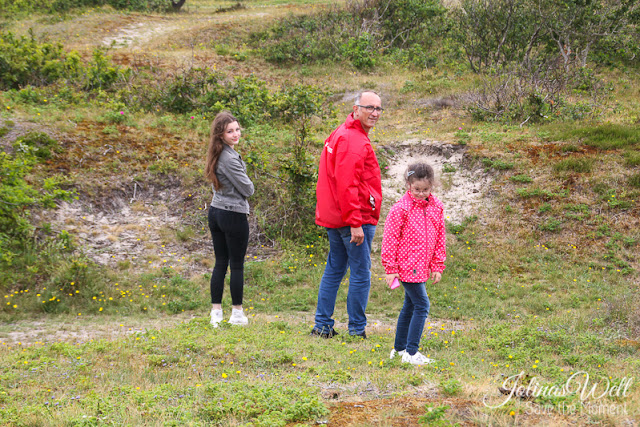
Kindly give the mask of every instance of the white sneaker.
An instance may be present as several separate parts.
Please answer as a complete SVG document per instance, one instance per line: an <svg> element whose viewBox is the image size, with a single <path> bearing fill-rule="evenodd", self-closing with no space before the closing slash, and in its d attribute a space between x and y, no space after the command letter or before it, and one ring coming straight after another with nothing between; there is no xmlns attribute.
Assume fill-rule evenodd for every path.
<svg viewBox="0 0 640 427"><path fill-rule="evenodd" d="M242 309L237 309L233 308L232 313L229 320L229 323L233 325L239 325L243 326L248 324L248 319L244 314L244 313Z"/></svg>
<svg viewBox="0 0 640 427"><path fill-rule="evenodd" d="M401 357L407 352L405 350L397 351L396 352L395 348L391 350L389 358L392 359L394 359L396 355L397 355Z"/></svg>
<svg viewBox="0 0 640 427"><path fill-rule="evenodd" d="M413 355L408 354L410 353L405 352L402 357L402 362L405 363L409 363L415 365L424 365L429 364L435 362L433 359L430 359L423 355L419 352L417 352Z"/></svg>
<svg viewBox="0 0 640 427"><path fill-rule="evenodd" d="M223 321L223 311L220 309L212 309L211 312L211 318L210 322L213 327L216 328L220 325L218 324Z"/></svg>

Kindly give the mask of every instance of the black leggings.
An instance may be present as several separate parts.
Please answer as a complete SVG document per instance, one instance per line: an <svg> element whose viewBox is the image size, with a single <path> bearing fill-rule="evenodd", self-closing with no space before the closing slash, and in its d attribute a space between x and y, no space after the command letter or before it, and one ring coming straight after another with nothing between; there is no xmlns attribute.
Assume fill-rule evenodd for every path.
<svg viewBox="0 0 640 427"><path fill-rule="evenodd" d="M229 211L210 206L208 214L208 224L212 235L215 257L215 265L211 276L210 287L212 304L220 304L222 300L224 281L228 266L230 266L230 288L233 306L242 305L244 280L244 261L248 245L249 231L248 219L246 214Z"/></svg>

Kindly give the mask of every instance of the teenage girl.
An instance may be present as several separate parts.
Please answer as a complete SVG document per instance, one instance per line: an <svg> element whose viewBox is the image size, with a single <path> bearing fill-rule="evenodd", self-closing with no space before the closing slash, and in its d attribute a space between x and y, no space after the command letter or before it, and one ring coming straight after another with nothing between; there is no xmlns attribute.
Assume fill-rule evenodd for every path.
<svg viewBox="0 0 640 427"><path fill-rule="evenodd" d="M212 306L210 323L216 328L223 319L223 313L221 303L227 269L230 265L230 287L233 309L228 323L235 325L246 325L248 320L243 311L242 305L244 281L244 261L248 244L249 232L248 218L249 208L247 198L254 193L254 186L247 174L246 166L235 149L241 137L241 129L236 118L228 112L221 112L214 119L211 128L205 171L205 176L212 184L214 194L208 213L208 224L212 235L215 257L215 265L211 276L210 287Z"/></svg>
<svg viewBox="0 0 640 427"><path fill-rule="evenodd" d="M446 258L445 243L445 227L442 203L431 193L435 181L433 168L425 163L410 164L405 174L406 193L391 209L385 221L381 254L387 282L390 286L395 278L399 279L405 290L404 303L398 319L394 348L389 357L394 358L396 354L402 355L402 362L417 365L422 365L434 362L418 351L426 319L430 309L430 303L426 289L426 282L431 279L431 285L438 283L445 268L444 262Z"/></svg>

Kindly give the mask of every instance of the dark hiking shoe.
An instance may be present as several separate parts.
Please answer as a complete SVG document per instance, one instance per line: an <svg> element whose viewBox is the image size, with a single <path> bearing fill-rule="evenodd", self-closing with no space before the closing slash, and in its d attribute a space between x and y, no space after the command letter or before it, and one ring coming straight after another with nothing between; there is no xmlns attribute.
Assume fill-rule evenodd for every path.
<svg viewBox="0 0 640 427"><path fill-rule="evenodd" d="M338 332L334 329L329 330L331 331L326 332L313 328L310 334L312 336L316 336L327 339L332 338L337 335L338 335Z"/></svg>

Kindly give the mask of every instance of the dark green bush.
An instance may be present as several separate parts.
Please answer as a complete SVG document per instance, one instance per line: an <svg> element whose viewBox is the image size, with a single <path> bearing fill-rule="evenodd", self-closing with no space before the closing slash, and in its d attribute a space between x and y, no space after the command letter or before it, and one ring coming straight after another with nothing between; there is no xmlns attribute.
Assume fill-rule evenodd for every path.
<svg viewBox="0 0 640 427"><path fill-rule="evenodd" d="M136 98L142 108L148 111L164 111L179 114L209 113L209 115L225 110L231 111L244 126L271 120L279 120L290 123L306 115L308 106L313 106L314 111L318 112L317 98L321 100L321 104L326 106L327 93L313 86L294 85L275 91L268 89L266 82L253 75L246 77L236 77L230 81L225 75L204 69L192 69L183 74L170 77L151 88L143 82L128 93L121 93L123 101L128 98ZM314 97L315 101L308 104L308 96Z"/></svg>
<svg viewBox="0 0 640 427"><path fill-rule="evenodd" d="M38 42L30 29L30 37L17 37L9 32L0 34L0 90L26 88L21 90L20 96L30 103L38 101L38 92L27 87L44 87L63 80L67 86L77 87L88 91L109 89L120 79L125 77L129 71L112 64L106 55L105 49L95 49L89 62L85 65L77 52L66 52L60 43Z"/></svg>
<svg viewBox="0 0 640 427"><path fill-rule="evenodd" d="M215 113L226 109L231 111L245 124L255 123L261 120L267 120L280 117L280 110L278 102L274 99L278 96L276 92L272 93L267 87L265 81L259 80L255 75L247 77L236 77L232 83L220 82L211 86L208 92L202 97L203 107L205 110Z"/></svg>
<svg viewBox="0 0 640 427"><path fill-rule="evenodd" d="M56 200L67 200L72 197L72 193L59 188L58 179L54 177L47 178L39 188L35 188L25 179L32 168L37 162L38 157L37 152L42 157L49 157L51 148L58 145L45 134L33 134L22 139L20 143L16 144L17 149L13 155L0 151L0 251L2 255L0 262L3 270L12 264L14 258L17 254L15 245L21 246L20 242L28 238L34 232L34 227L29 220L31 208L35 206L48 207L54 206Z"/></svg>
<svg viewBox="0 0 640 427"><path fill-rule="evenodd" d="M352 19L350 14L344 11L330 10L313 14L287 17L265 31L252 33L249 38L249 43L259 49L261 53L268 62L279 64L310 63L326 60L337 61L341 60L339 47L350 39L352 35L344 35L344 29L352 27Z"/></svg>
<svg viewBox="0 0 640 427"><path fill-rule="evenodd" d="M440 0L399 0L391 2L378 0L370 3L372 8L380 16L382 37L385 44L391 47L432 46L436 36L442 36L449 28L450 24L446 19L447 10ZM368 11L362 11L361 16L366 16Z"/></svg>
<svg viewBox="0 0 640 427"><path fill-rule="evenodd" d="M637 27L638 8L635 0L621 0L617 2L585 2L581 1L532 3L525 0L461 0L460 7L452 8L456 29L454 36L464 48L470 67L477 72L490 68L497 68L509 63L518 63L526 66L535 65L532 69L543 70L538 66L562 59L558 65L565 70L574 69L579 70L585 67L591 57L608 58L612 53L611 47L619 48L625 56L633 60L633 53L638 50Z"/></svg>
<svg viewBox="0 0 640 427"><path fill-rule="evenodd" d="M60 150L59 143L44 132L32 132L16 140L13 145L14 149L18 152L30 152L38 158L42 160L48 159L52 157L52 151L59 152Z"/></svg>
<svg viewBox="0 0 640 427"><path fill-rule="evenodd" d="M372 37L369 33L364 33L355 38L350 38L342 45L340 50L343 56L351 60L354 66L359 69L369 69L374 67L376 63L374 45L372 42Z"/></svg>
<svg viewBox="0 0 640 427"><path fill-rule="evenodd" d="M328 9L314 14L285 18L267 30L254 33L250 36L250 43L258 49L267 61L278 64L309 63L328 60L335 61L350 60L357 69L375 67L383 52L406 58L405 61L433 64L436 59L431 48L436 45L436 41L449 31L451 24L446 18L446 10L439 0L403 0L391 2L379 0L372 0L360 3L354 2L347 5L346 10ZM397 53L407 48L407 55Z"/></svg>
<svg viewBox="0 0 640 427"><path fill-rule="evenodd" d="M130 70L121 68L111 62L106 55L106 50L98 48L92 52L92 60L84 67L82 79L82 88L86 90L103 90L111 88L119 79L124 78L130 73Z"/></svg>
<svg viewBox="0 0 640 427"><path fill-rule="evenodd" d="M38 43L31 31L29 37L16 37L11 32L6 33L0 33L0 89L5 90L29 85L36 86L48 85L65 76L72 78L78 75L81 68L80 57L75 53L66 53L60 43Z"/></svg>
<svg viewBox="0 0 640 427"><path fill-rule="evenodd" d="M539 20L537 14L537 8L525 0L463 0L459 7L452 10L453 19L456 26L453 36L463 48L472 71L479 72L494 66L514 61L520 63L524 61L528 51L529 44L538 40L536 31L539 31Z"/></svg>

